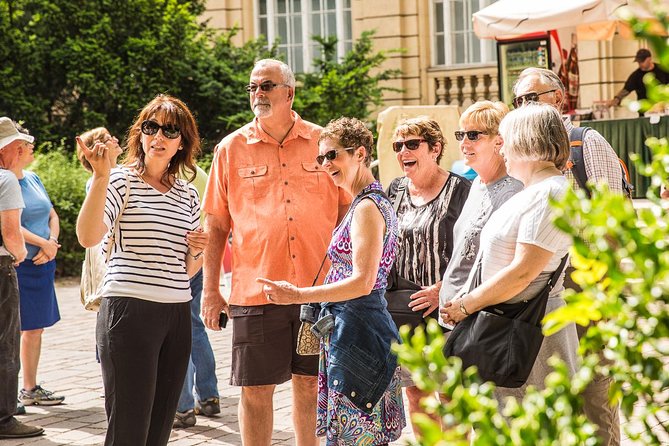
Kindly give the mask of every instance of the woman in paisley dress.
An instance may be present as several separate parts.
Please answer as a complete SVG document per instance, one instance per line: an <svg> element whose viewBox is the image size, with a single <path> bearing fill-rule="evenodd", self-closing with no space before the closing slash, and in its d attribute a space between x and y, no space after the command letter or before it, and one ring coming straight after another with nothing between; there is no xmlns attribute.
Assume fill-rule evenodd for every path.
<svg viewBox="0 0 669 446"><path fill-rule="evenodd" d="M385 306L384 295L388 273L394 261L397 242L397 220L391 204L369 169L374 138L363 122L353 118L341 118L327 124L319 139L319 155L317 159L336 184L355 197L348 212L334 232L327 254L332 264L322 286L299 288L287 282L276 282L261 278L268 301L277 304L287 304L321 302L321 310L316 325L325 327L320 350L316 435L327 437L326 445L384 445L398 439L406 423L402 398L399 369L395 355L390 351L391 343L398 340L397 330Z"/></svg>

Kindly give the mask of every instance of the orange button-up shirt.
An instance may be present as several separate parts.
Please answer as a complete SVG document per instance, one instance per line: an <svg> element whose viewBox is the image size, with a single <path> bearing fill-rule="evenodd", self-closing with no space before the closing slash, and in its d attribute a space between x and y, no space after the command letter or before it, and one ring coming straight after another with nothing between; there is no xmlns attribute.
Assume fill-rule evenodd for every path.
<svg viewBox="0 0 669 446"><path fill-rule="evenodd" d="M204 212L227 219L232 230L232 285L230 304L250 306L268 304L261 285L254 280L258 277L288 281L300 287L311 285L324 257L337 221L339 205L350 203L350 196L335 185L315 159L318 154L318 138L322 128L303 120L293 111L295 123L281 145L258 127L257 119L224 138L217 146L202 206Z"/></svg>

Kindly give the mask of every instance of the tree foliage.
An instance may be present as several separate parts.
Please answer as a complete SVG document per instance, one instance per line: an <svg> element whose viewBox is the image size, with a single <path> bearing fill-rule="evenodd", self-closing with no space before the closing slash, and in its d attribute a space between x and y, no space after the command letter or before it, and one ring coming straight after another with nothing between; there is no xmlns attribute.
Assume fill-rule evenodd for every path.
<svg viewBox="0 0 669 446"><path fill-rule="evenodd" d="M75 237L75 222L83 197L86 174L71 155L74 148L74 136L94 127L104 126L121 139L141 108L159 93L169 93L185 101L196 115L205 153L199 162L207 169L211 162L211 149L224 136L253 119L245 89L253 64L261 58L281 58L276 45L269 45L263 37L238 45L232 42L238 30L220 33L197 21L204 9L205 0L0 0L0 115L22 121L36 138L38 155L32 167L41 177L61 219L62 233L58 275L78 275L83 253ZM386 52L374 52L370 33L364 33L341 62L335 58L335 38L320 40L322 58L317 61L314 72L298 76L296 110L305 119L321 124L340 116L369 117L371 108L380 105L383 92L389 90L380 84L398 75L398 70L384 70L379 67L388 57Z"/></svg>
<svg viewBox="0 0 669 446"><path fill-rule="evenodd" d="M196 19L203 10L205 1L163 0L87 0L83 1L3 0L0 5L0 113L24 120L40 141L72 141L75 134L103 124L115 134L122 136L139 110L158 93L169 93L181 98L194 109L206 147L249 119L247 96L244 91L250 69L256 59L276 55L263 39L253 40L239 47L230 41L236 30L218 35Z"/></svg>
<svg viewBox="0 0 669 446"><path fill-rule="evenodd" d="M344 116L366 120L370 117L371 107L382 105L384 93L399 90L394 88L383 86L383 82L398 77L402 71L394 69L381 69L382 64L393 54L401 50L381 51L375 52L373 48L373 31L365 31L354 44L353 48L339 61L336 56L337 39L333 37L325 38L313 37L321 46L321 57L314 60L314 71L297 76L303 87L296 96L295 107L301 114L303 118L324 126L331 120Z"/></svg>
<svg viewBox="0 0 669 446"><path fill-rule="evenodd" d="M27 0L0 0L0 114L25 121L38 141L60 142L63 138L73 150L75 135L93 127L105 126L121 138L140 109L158 93L169 93L185 101L194 112L203 138L203 148L208 151L224 136L252 119L245 87L254 61L268 57L280 58L275 45L269 47L263 36L237 47L231 40L238 30L220 33L197 21L204 8L205 0L83 0L79 1ZM354 45L354 49L339 62L335 56L336 38L317 39L322 46L322 58L317 61L314 72L299 76L300 83L295 108L306 119L322 124L342 115L368 118L371 107L381 105L383 91L391 90L379 84L399 74L398 70L385 70L378 68L387 58L386 52L373 52L371 33L365 33Z"/></svg>
<svg viewBox="0 0 669 446"><path fill-rule="evenodd" d="M577 270L571 277L584 289L580 293L565 291L567 305L547 315L544 321L544 333L550 335L573 321L586 327L590 321L595 321L580 342L585 361L576 376L570 378L563 363L555 358L550 359L555 371L546 378L546 389L539 391L530 388L522 401L513 401L501 409L492 397L492 383L481 383L473 368L464 371L458 358L444 358L441 349L444 342L436 323L410 337L407 331L402 332L403 344L395 347L401 362L409 367L418 386L429 391L439 391L450 399L443 405L432 398L427 403L427 410L439 416L445 425L454 427L442 430L432 419L425 417L416 420L424 434L418 443L427 445L473 444L560 445L596 444L599 440L594 436L594 428L583 415L581 393L596 371L615 378L609 397L614 404L621 403L622 414L635 422L624 426L628 437L648 445L665 444L669 435L669 368L666 363L669 353L669 218L667 202L659 199L658 192L661 184L669 184L669 143L666 138L645 141L652 153L652 162L644 166L637 157L638 170L652 179L648 193L649 207L635 210L629 200L617 194L610 193L606 185L594 186L591 200L580 192L569 191L561 202L553 203L557 212L556 225L573 237L572 264ZM654 35L646 22L632 17L630 21L637 36L650 42L659 61L669 66L669 40ZM646 110L655 102L669 103L669 88L655 85L652 80L647 80L649 102L640 105ZM669 26L666 5L656 2L657 18L668 32ZM608 364L600 364L596 354L602 347Z"/></svg>

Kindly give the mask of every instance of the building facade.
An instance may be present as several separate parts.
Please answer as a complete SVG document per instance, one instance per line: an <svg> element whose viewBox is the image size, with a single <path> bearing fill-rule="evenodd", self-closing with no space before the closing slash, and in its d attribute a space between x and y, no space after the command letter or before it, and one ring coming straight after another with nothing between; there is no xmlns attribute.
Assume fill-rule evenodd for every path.
<svg viewBox="0 0 669 446"><path fill-rule="evenodd" d="M478 39L472 29L472 14L495 0L209 0L203 19L209 20L210 26L223 30L238 29L236 37L238 44L265 34L270 42L280 38L279 48L295 72L311 70L311 60L317 55L318 47L310 38L314 35L335 35L339 38L338 53L343 55L363 31L374 30L375 50L405 49L401 54L394 54L386 63L388 68L399 68L403 74L388 84L403 91L386 93L385 105L458 105L462 109L479 99L499 99L496 41ZM616 37L610 41L582 41L578 43L580 78L580 108L589 108L594 102L611 99L622 86L626 78L637 66L632 60L636 50L644 45L636 41ZM609 110L611 117L635 116L624 107Z"/></svg>

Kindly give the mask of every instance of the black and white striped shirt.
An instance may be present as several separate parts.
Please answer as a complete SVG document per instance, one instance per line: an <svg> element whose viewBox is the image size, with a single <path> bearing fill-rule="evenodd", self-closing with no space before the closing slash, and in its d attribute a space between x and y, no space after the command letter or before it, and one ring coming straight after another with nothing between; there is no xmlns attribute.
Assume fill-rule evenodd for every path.
<svg viewBox="0 0 669 446"><path fill-rule="evenodd" d="M104 222L109 230L102 243L105 254L108 241L126 195L126 180L130 187L127 205L120 218L119 228L107 268L102 292L102 296L132 297L155 302L168 303L186 302L191 300L189 277L186 272L186 232L198 229L200 214L199 196L194 186L178 178L170 190L163 194L156 190L130 169L112 169L106 198Z"/></svg>

